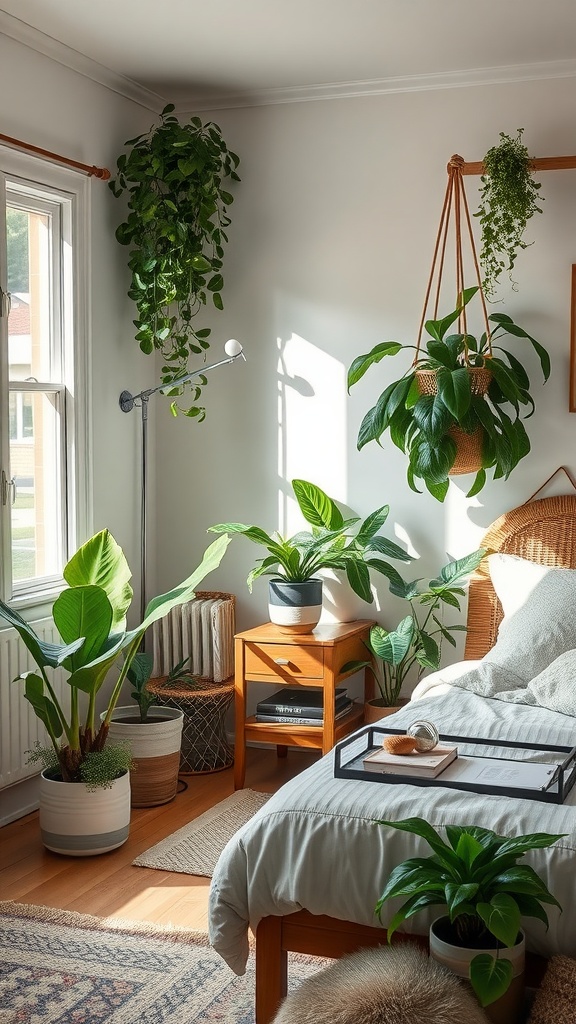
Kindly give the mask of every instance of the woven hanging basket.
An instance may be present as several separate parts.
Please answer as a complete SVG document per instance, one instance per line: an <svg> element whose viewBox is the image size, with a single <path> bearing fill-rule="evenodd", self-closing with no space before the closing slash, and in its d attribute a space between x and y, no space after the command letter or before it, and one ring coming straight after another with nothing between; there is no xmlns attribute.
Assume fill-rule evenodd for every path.
<svg viewBox="0 0 576 1024"><path fill-rule="evenodd" d="M455 440L457 447L456 457L453 465L449 471L450 476L460 475L478 472L482 467L482 444L483 432L480 426L471 434L466 433L462 428L455 426L448 430L448 434ZM471 378L471 394L481 396L487 394L492 378L492 374L490 370L484 367L467 367ZM421 395L437 395L437 379L435 370L416 370L417 385Z"/></svg>

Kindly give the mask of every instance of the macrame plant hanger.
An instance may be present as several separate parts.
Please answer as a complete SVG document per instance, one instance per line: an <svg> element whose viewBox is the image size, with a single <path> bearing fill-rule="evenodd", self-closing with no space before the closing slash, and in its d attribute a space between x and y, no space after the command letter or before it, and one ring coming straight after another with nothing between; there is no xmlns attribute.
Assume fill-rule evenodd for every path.
<svg viewBox="0 0 576 1024"><path fill-rule="evenodd" d="M432 319L438 319L438 315L450 226L453 221L454 228L456 292L456 305L459 309L458 330L464 337L463 365L471 374L471 391L477 395L486 395L492 376L489 368L471 365L467 341L467 309L462 300L465 285L462 230L464 221L473 262L486 333L486 351L483 358L491 358L492 352L488 315L485 298L482 289L481 274L475 245L469 208L464 187L462 171L464 160L460 155L453 155L447 166L448 178L425 296L423 309L418 331L414 361L419 390L424 394L435 394L437 389L435 370L418 370L422 335L433 291L434 295ZM481 468L481 429L470 435L458 427L453 427L449 431L456 441L458 449L455 462L450 471L450 475L475 472Z"/></svg>

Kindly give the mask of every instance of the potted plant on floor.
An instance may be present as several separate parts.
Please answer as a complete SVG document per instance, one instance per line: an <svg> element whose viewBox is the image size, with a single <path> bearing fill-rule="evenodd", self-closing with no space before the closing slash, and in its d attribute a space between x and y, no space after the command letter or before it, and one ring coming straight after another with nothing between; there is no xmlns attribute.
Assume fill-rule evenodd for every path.
<svg viewBox="0 0 576 1024"><path fill-rule="evenodd" d="M483 273L482 285L488 301L494 299L501 274L506 268L513 288L518 288L512 277L518 251L529 247L523 239L528 220L536 213L542 213L539 203L543 201L539 193L541 186L534 178L531 160L527 149L522 140L523 129L518 129L516 139L501 131L499 143L488 150L483 160L484 171L481 178L480 205L476 214L481 226L481 246L479 258Z"/></svg>
<svg viewBox="0 0 576 1024"><path fill-rule="evenodd" d="M128 217L116 230L117 241L130 247L128 264L133 278L128 294L137 306L136 340L144 354L159 352L162 358L162 382L174 398L171 408L174 415L181 411L200 422L206 416L204 407L197 405L205 380L201 377L187 386L192 405L182 409L176 400L185 390L177 381L187 374L190 354L201 354L209 348L210 328L195 328L193 320L210 298L215 308L223 310L222 291L224 283L222 271L226 230L230 223L227 210L234 197L225 187L226 179L237 182L239 157L226 147L219 126L213 122L202 123L198 116L183 124L173 115L174 105L169 103L160 114L160 122L144 134L125 143L130 148L117 160L117 177L108 183L116 198L128 193Z"/></svg>
<svg viewBox="0 0 576 1024"><path fill-rule="evenodd" d="M269 554L258 562L250 572L247 581L250 591L255 580L265 575L273 577L269 584L269 619L280 627L281 631L303 634L311 632L319 621L322 608L322 581L317 574L324 569L343 570L353 592L365 602L373 603L370 581L371 568L391 579L398 577L397 572L381 555L406 562L411 558L397 545L378 533L389 515L389 506L380 507L363 521L355 517L346 520L334 500L316 485L301 479L294 479L292 487L302 515L312 528L287 538L276 532L269 534L259 527L235 523L218 524L209 528L209 532L242 534L255 543L266 548Z"/></svg>
<svg viewBox="0 0 576 1024"><path fill-rule="evenodd" d="M465 625L446 625L443 620L443 613L446 607L460 609L460 599L465 593L462 585L481 562L487 553L485 549L479 549L458 560L451 561L442 568L437 578L430 580L424 587L421 579L406 583L399 577L390 581L390 592L410 604L410 613L403 618L394 630L390 631L379 625L372 626L366 645L370 658L365 661L351 661L344 665L342 671L358 671L366 667L372 672L380 696L365 704L365 722L370 723L399 710L402 687L412 669L416 667L414 682L418 681L426 669L436 670L440 667L443 639L455 647L454 631L466 631Z"/></svg>
<svg viewBox="0 0 576 1024"><path fill-rule="evenodd" d="M415 359L403 375L388 385L364 418L360 427L357 444L359 450L388 431L393 442L408 455L408 484L416 492L415 478L422 479L430 493L441 502L446 497L450 475L472 472L477 474L467 496L476 495L485 486L487 469L493 469L494 479L506 478L530 450L530 444L521 416L522 408L529 417L534 410L528 373L519 359L499 343L508 336L522 340L533 347L538 356L545 382L550 374L550 357L542 345L504 313L493 313L487 319L495 326L489 335L486 330L478 339L470 334L461 319L466 306L479 289L474 287L461 291L455 310L443 318L426 321L425 328L429 336L422 351L419 346L388 342L378 344L370 352L355 359L348 372L348 388L357 384L372 365L408 349L416 351ZM458 333L449 333L451 326L460 319Z"/></svg>
<svg viewBox="0 0 576 1024"><path fill-rule="evenodd" d="M375 908L380 919L385 902L394 898L408 898L387 924L388 942L402 923L427 907L444 906L448 914L435 920L430 929L430 954L462 977L468 978L481 1005L488 1008L489 1019L500 1024L513 1024L517 1020L523 997L524 939L521 929L521 916L539 918L548 928L548 918L542 904L560 906L534 869L516 862L528 851L551 846L563 836L543 833L506 837L475 825L465 826L445 825L447 843L425 819L415 817L399 821L380 820L378 824L409 832L424 839L433 851L432 856L411 858L395 867Z"/></svg>
<svg viewBox="0 0 576 1024"><path fill-rule="evenodd" d="M56 852L79 856L105 852L122 844L128 837L130 810L130 791L128 769L132 757L125 746L107 742L111 718L126 677L148 627L174 607L190 599L199 583L219 565L230 539L222 536L207 549L198 568L178 587L149 601L143 622L131 631L126 628L126 615L132 599L131 573L122 550L107 529L90 538L74 555L63 570L67 585L53 605L53 618L63 644L45 643L18 613L0 601L0 616L18 632L39 670L22 673L24 694L48 733L49 746L34 750L33 759L43 766L40 789L40 824L44 845ZM98 726L96 712L97 697L108 675L123 657L123 662ZM69 701L58 695L58 669L65 673L62 685Z"/></svg>

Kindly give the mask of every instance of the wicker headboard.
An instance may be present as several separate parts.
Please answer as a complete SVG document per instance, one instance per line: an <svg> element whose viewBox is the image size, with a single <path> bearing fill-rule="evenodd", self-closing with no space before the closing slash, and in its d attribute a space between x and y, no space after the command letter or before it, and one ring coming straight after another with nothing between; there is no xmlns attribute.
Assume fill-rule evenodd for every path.
<svg viewBox="0 0 576 1024"><path fill-rule="evenodd" d="M482 539L479 546L495 551L515 555L540 564L561 568L576 568L576 495L564 495L535 500L507 512L494 522ZM497 632L503 613L491 581L487 559L486 558L470 580L467 625L468 629L464 654L465 659L480 659L487 653L496 641Z"/></svg>

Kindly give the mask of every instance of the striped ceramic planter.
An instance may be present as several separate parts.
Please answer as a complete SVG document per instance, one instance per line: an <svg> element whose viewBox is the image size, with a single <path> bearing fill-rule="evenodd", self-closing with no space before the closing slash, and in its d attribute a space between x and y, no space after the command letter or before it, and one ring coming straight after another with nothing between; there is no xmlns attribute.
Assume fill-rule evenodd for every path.
<svg viewBox="0 0 576 1024"><path fill-rule="evenodd" d="M312 632L320 618L322 610L322 581L318 579L313 579L302 582L292 582L278 579L269 581L269 611L270 621L277 625L282 632L304 634Z"/></svg>
<svg viewBox="0 0 576 1024"><path fill-rule="evenodd" d="M71 783L49 777L46 769L40 776L40 809L39 818L42 842L47 849L55 853L73 856L89 856L108 852L119 847L128 839L130 819L130 780L128 771L112 782L111 787L99 787L93 790L88 789L84 783Z"/></svg>
<svg viewBox="0 0 576 1024"><path fill-rule="evenodd" d="M162 805L174 799L177 792L181 744L184 715L181 709L154 705L149 709L147 722L141 723L137 705L115 708L110 724L108 738L112 742L128 742L134 763L131 773L131 802L133 807L146 807Z"/></svg>

